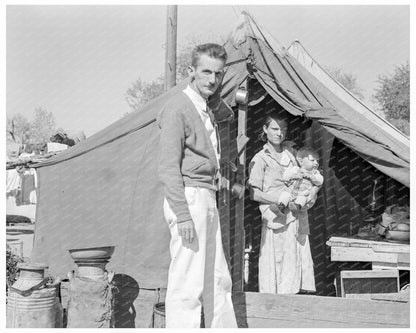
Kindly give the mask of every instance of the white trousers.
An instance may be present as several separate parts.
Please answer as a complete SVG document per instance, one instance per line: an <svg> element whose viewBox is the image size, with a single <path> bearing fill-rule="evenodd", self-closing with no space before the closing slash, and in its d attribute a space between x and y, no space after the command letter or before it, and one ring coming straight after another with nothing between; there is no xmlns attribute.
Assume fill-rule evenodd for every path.
<svg viewBox="0 0 416 333"><path fill-rule="evenodd" d="M231 296L232 282L223 251L218 212L216 205L215 191L198 187L185 187L185 194L191 216L195 225L196 236L191 244L178 235L176 217L165 198L164 203L164 210L165 218L169 225L171 236L170 249L171 257L166 298L166 328L200 328L201 309L203 305L205 328L237 327Z"/></svg>

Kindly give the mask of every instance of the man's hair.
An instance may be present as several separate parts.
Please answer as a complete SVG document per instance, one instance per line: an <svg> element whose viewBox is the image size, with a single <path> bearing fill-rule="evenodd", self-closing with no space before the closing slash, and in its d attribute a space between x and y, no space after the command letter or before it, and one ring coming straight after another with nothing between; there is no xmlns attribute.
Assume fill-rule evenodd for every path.
<svg viewBox="0 0 416 333"><path fill-rule="evenodd" d="M317 152L313 149L311 147L305 146L299 149L296 154L296 157L300 158L304 158L309 156L310 155L316 159L319 160L319 156Z"/></svg>
<svg viewBox="0 0 416 333"><path fill-rule="evenodd" d="M195 47L192 52L191 63L192 67L196 67L199 59L202 54L205 54L212 58L218 59L222 60L225 64L227 60L227 54L223 46L213 43L205 43L207 44L202 44Z"/></svg>

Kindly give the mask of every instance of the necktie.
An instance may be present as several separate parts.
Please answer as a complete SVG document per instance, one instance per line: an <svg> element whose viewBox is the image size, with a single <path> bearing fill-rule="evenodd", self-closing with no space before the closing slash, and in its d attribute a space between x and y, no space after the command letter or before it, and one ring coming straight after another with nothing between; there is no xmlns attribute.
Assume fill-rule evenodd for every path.
<svg viewBox="0 0 416 333"><path fill-rule="evenodd" d="M213 113L210 107L207 105L206 109L206 113L207 113L210 119L212 126L215 127L215 118Z"/></svg>
<svg viewBox="0 0 416 333"><path fill-rule="evenodd" d="M203 112L205 117L205 123L206 121L205 127L206 127L215 152L217 163L217 171L215 176L215 180L217 188L218 189L222 188L221 187L221 183L220 164L220 140L217 125L215 121L214 115L211 109L207 106L205 112Z"/></svg>
<svg viewBox="0 0 416 333"><path fill-rule="evenodd" d="M210 108L207 106L205 110L202 112L204 119L204 123L206 130L207 128L208 135L210 139L215 152L216 157L217 161L217 166L219 170L220 150L219 145L220 143L218 133L217 126L214 120L214 115Z"/></svg>

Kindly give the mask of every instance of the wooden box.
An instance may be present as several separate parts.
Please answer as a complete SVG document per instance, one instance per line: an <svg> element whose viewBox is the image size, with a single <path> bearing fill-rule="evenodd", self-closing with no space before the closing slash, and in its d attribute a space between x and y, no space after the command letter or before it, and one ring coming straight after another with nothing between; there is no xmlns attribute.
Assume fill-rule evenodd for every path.
<svg viewBox="0 0 416 333"><path fill-rule="evenodd" d="M337 294L340 293L339 296L349 298L370 298L375 294L397 293L400 289L399 272L398 270L354 270L350 271L341 271L340 273L339 286Z"/></svg>

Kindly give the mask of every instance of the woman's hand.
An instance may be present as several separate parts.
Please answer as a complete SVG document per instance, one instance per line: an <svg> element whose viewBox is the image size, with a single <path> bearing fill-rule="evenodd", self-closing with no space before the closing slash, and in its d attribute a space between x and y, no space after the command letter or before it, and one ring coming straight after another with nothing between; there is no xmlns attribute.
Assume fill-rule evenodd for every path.
<svg viewBox="0 0 416 333"><path fill-rule="evenodd" d="M290 193L286 191L283 191L280 195L277 201L278 204L283 204L281 205L287 206L290 201L293 200L293 199Z"/></svg>
<svg viewBox="0 0 416 333"><path fill-rule="evenodd" d="M275 203L274 203L270 205L270 209L276 216L280 216L288 214L285 207L279 207L279 205Z"/></svg>
<svg viewBox="0 0 416 333"><path fill-rule="evenodd" d="M305 205L302 210L307 210L312 207L315 203L317 198L317 195L315 194L310 194L307 199L307 201Z"/></svg>
<svg viewBox="0 0 416 333"><path fill-rule="evenodd" d="M304 177L304 173L302 169L298 169L296 173L294 174L293 179L302 179Z"/></svg>

